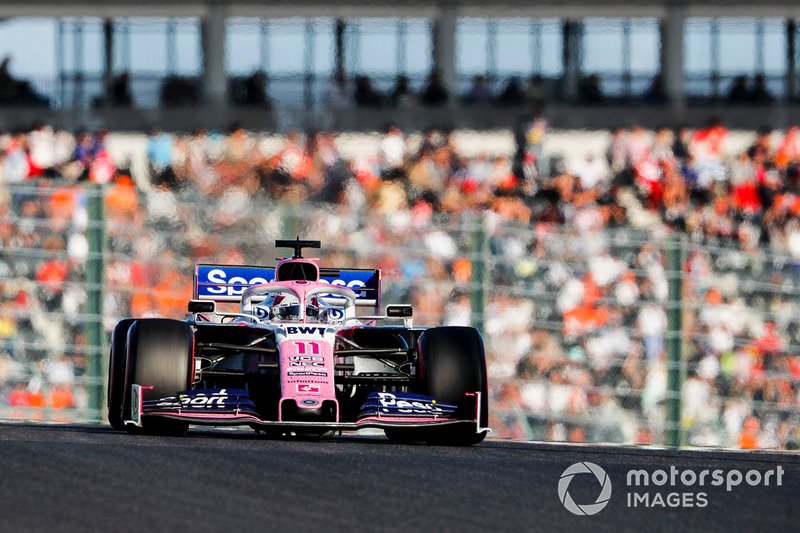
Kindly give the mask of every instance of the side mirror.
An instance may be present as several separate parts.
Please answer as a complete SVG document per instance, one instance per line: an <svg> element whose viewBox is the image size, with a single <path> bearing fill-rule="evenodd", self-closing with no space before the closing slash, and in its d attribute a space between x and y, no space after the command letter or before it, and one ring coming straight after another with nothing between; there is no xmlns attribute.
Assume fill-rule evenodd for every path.
<svg viewBox="0 0 800 533"><path fill-rule="evenodd" d="M397 305L388 305L386 308L386 316L394 318L411 318L413 315L413 309L411 305L403 304Z"/></svg>
<svg viewBox="0 0 800 533"><path fill-rule="evenodd" d="M188 304L188 311L191 313L215 313L215 302L212 300L190 300Z"/></svg>

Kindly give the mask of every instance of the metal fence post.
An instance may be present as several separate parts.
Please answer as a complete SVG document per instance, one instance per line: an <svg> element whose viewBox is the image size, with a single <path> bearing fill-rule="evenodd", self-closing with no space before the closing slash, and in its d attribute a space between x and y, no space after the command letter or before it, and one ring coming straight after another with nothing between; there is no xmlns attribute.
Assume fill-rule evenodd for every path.
<svg viewBox="0 0 800 533"><path fill-rule="evenodd" d="M684 379L683 370L682 346L683 342L682 320L683 304L683 265L685 261L685 236L676 234L668 242L668 287L666 351L667 355L667 412L666 443L673 447L680 447L683 442L683 430L681 424L681 396Z"/></svg>
<svg viewBox="0 0 800 533"><path fill-rule="evenodd" d="M485 309L487 301L486 289L488 265L488 238L485 226L485 217L481 214L471 219L473 223L471 245L471 270L472 274L470 292L471 314L471 324L483 334L485 321Z"/></svg>
<svg viewBox="0 0 800 533"><path fill-rule="evenodd" d="M86 271L87 297L86 312L89 318L86 325L89 352L87 373L89 380L89 407L94 413L97 421L102 420L104 400L104 377L107 373L108 362L105 358L103 322L102 317L103 305L105 258L105 227L103 193L102 185L87 185L87 208L89 221L87 231L87 238L89 249Z"/></svg>

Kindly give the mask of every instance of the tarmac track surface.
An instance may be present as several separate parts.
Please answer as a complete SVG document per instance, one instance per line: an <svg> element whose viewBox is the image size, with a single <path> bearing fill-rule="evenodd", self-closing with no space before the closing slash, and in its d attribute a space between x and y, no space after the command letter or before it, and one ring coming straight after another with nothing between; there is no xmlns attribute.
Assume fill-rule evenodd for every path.
<svg viewBox="0 0 800 533"><path fill-rule="evenodd" d="M124 435L108 427L0 424L0 531L217 531L426 531L800 531L800 454L658 450L489 441L472 448L396 445L378 437L340 437L323 440L268 440L253 433L194 429L181 438ZM705 492L708 505L702 508L629 507L626 476L629 469L669 470L673 465L678 469L758 470L783 469L782 486L752 487L744 483L728 492L724 487L638 487L638 492L666 495L672 492ZM560 503L557 487L562 473L571 464L584 461L595 463L606 471L614 489L607 507L594 516L574 516ZM575 475L568 491L576 503L593 503L600 492L600 483L591 475Z"/></svg>

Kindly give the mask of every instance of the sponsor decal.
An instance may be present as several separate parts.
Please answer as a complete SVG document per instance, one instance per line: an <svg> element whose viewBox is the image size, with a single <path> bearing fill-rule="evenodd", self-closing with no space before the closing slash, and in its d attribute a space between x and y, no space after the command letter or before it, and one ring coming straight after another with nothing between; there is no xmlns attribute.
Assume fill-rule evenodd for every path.
<svg viewBox="0 0 800 533"><path fill-rule="evenodd" d="M196 295L202 299L238 299L247 287L274 281L275 271L274 267L243 266L229 265L202 265L197 265L196 274ZM378 287L378 279L377 272L373 270L349 270L345 269L337 270L338 275L334 276L325 275L324 270L319 282L353 289L361 299L368 297L367 292L371 290L376 291Z"/></svg>
<svg viewBox="0 0 800 533"><path fill-rule="evenodd" d="M456 412L457 407L449 404L440 403L431 397L407 393L372 392L368 395L367 400L362 406L360 416L365 416L379 414L410 416L430 416L434 417L450 415Z"/></svg>
<svg viewBox="0 0 800 533"><path fill-rule="evenodd" d="M316 371L291 371L287 372L287 376L308 376L323 377L327 377L328 374L326 372Z"/></svg>
<svg viewBox="0 0 800 533"><path fill-rule="evenodd" d="M314 406L318 404L319 403L317 400L309 399L305 399L301 401L302 404L308 406Z"/></svg>
<svg viewBox="0 0 800 533"><path fill-rule="evenodd" d="M335 330L332 328L309 326L286 326L285 329L287 335L315 335L324 336L325 333L333 333Z"/></svg>
<svg viewBox="0 0 800 533"><path fill-rule="evenodd" d="M298 393L321 394L321 389L320 385L316 384L296 384L296 390Z"/></svg>
<svg viewBox="0 0 800 533"><path fill-rule="evenodd" d="M178 411L182 410L219 411L255 411L255 405L244 390L240 389L200 389L180 393L176 396L163 398L144 402L145 410L167 410Z"/></svg>
<svg viewBox="0 0 800 533"><path fill-rule="evenodd" d="M270 308L267 306L263 306L257 305L253 307L253 313L257 318L262 319L268 319L271 314Z"/></svg>
<svg viewBox="0 0 800 533"><path fill-rule="evenodd" d="M345 316L344 310L337 308L329 308L325 311L327 311L327 316L328 320L335 321L341 321Z"/></svg>
<svg viewBox="0 0 800 533"><path fill-rule="evenodd" d="M324 367L324 358L319 356L313 356L301 355L299 356L290 356L290 366L300 366L307 367L305 366L318 367Z"/></svg>
<svg viewBox="0 0 800 533"><path fill-rule="evenodd" d="M241 296L245 289L249 286L266 283L274 279L274 270L271 272L259 269L251 269L239 267L232 267L230 268L215 268L208 270L198 269L198 294L206 294L214 296ZM201 273L205 274L205 278L201 278Z"/></svg>
<svg viewBox="0 0 800 533"><path fill-rule="evenodd" d="M412 413L417 414L439 413L443 412L441 408L437 406L435 400L411 400L399 399L395 394L386 392L379 392L378 397L381 407L388 410L396 410L401 413L410 414Z"/></svg>

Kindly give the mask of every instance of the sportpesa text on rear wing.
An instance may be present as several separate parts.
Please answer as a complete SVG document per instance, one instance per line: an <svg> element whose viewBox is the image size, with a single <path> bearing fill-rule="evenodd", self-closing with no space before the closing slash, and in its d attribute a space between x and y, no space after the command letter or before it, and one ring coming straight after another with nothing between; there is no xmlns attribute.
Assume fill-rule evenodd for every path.
<svg viewBox="0 0 800 533"><path fill-rule="evenodd" d="M247 287L273 281L275 276L275 267L237 265L196 264L194 275L194 292L193 299L204 299L219 302L240 302L242 294ZM357 293L356 306L371 308L377 314L380 309L380 269L352 269L320 268L320 282L347 287Z"/></svg>

